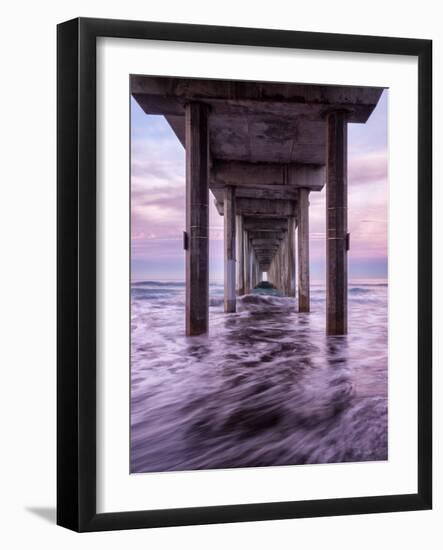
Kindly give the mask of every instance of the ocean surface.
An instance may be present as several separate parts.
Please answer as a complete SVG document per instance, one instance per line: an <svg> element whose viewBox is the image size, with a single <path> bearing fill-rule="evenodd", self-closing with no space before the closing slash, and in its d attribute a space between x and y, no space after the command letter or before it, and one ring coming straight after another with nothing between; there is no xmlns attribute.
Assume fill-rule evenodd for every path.
<svg viewBox="0 0 443 550"><path fill-rule="evenodd" d="M294 298L251 294L237 299L237 314L224 314L223 309L223 286L210 286L210 335L188 338L184 334L184 284L148 281L131 284L131 472L141 472L311 464L386 460L388 456L387 421L387 284L359 283L349 286L349 334L345 337L325 337L325 290L320 286L311 286L311 314L298 314Z"/></svg>

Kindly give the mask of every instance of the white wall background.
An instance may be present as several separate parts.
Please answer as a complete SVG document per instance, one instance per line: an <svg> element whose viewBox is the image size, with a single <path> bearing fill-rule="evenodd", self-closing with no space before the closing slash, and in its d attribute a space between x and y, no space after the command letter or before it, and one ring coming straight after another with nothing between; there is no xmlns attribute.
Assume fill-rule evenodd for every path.
<svg viewBox="0 0 443 550"><path fill-rule="evenodd" d="M438 154L443 148L442 114L443 80L443 34L439 2L431 0L392 2L377 0L364 4L348 0L318 0L312 3L278 0L264 3L228 0L218 3L194 0L183 2L172 0L154 3L131 0L83 0L59 2L29 1L4 4L2 11L0 109L1 169L0 186L0 353L1 357L0 414L2 450L0 454L0 544L9 549L32 547L43 548L96 548L99 543L109 549L125 547L176 548L277 548L294 547L355 549L394 548L440 548L442 543L443 495L439 465L443 465L441 421L443 410L438 398L442 388L442 374L437 370L442 359L441 341L443 300L437 281L442 279L443 257L439 243L443 228L442 217L437 215L443 204L442 180L443 163ZM57 23L78 16L83 16L293 29L302 30L430 38L434 40L434 138L435 286L434 290L435 448L435 506L433 511L350 517L314 519L77 535L55 526L55 125L55 27Z"/></svg>

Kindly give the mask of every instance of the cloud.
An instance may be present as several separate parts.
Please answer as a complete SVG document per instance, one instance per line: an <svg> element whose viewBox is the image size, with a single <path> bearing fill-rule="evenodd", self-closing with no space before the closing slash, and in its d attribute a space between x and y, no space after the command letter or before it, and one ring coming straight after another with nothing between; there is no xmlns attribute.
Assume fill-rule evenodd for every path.
<svg viewBox="0 0 443 550"><path fill-rule="evenodd" d="M137 127L137 132L133 133L131 143L131 232L134 241L147 241L153 239L181 239L185 221L185 158L184 151L163 117L151 117L142 115ZM136 253L141 255L143 248L138 246ZM141 123L145 125L144 132L140 127Z"/></svg>
<svg viewBox="0 0 443 550"><path fill-rule="evenodd" d="M387 170L387 155L385 151L378 151L368 154L355 154L349 159L348 172L348 229L351 234L351 247L349 255L350 261L378 261L387 257L387 232L388 228L387 205L388 193ZM324 261L326 249L326 188L321 193L310 193L310 231L311 257L313 261L319 262Z"/></svg>
<svg viewBox="0 0 443 550"><path fill-rule="evenodd" d="M160 117L150 117L143 114L132 137L131 150L131 227L132 257L137 265L143 266L143 273L181 270L184 256L183 251L182 233L185 228L185 156L183 148L164 119ZM350 148L348 168L348 216L351 239L350 263L380 262L386 260L387 250L387 187L388 165L387 151L379 146L370 150L359 147ZM312 265L324 265L326 248L325 227L326 189L319 193L310 193L310 236ZM210 230L211 264L222 273L223 241L223 219L216 210L212 195L210 195Z"/></svg>
<svg viewBox="0 0 443 550"><path fill-rule="evenodd" d="M387 152L384 150L362 155L353 156L353 157L349 159L348 168L348 180L350 185L370 184L376 182L387 180L388 172L388 165Z"/></svg>

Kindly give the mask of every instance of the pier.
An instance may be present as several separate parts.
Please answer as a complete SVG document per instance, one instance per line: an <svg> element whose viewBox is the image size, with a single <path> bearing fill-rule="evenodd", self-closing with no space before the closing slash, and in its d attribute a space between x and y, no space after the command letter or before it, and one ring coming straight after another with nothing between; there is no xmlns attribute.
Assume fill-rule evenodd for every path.
<svg viewBox="0 0 443 550"><path fill-rule="evenodd" d="M366 123L380 97L383 88L241 81L135 76L131 78L131 94L146 114L164 115L186 152L186 334L190 336L206 333L208 329L209 299L209 200L214 200L217 210L224 219L224 306L226 314L236 312L236 297L248 293L259 284L265 272L269 282L286 296L297 297L298 312L305 314L310 312L309 224L309 196L326 188L326 331L330 336L347 334L347 258L350 242L347 223L347 123Z"/></svg>

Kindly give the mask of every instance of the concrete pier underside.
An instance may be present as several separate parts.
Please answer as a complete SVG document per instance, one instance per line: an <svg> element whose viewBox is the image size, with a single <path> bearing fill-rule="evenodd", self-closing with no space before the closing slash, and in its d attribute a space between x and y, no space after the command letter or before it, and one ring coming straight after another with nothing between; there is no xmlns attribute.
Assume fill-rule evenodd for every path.
<svg viewBox="0 0 443 550"><path fill-rule="evenodd" d="M327 331L331 334L345 334L347 330L347 200L346 163L347 153L346 126L348 122L365 123L380 98L383 88L294 84L286 83L223 81L132 75L131 80L131 93L145 113L165 116L172 129L186 150L187 223L188 247L186 251L187 277L186 329L188 336L207 332L209 264L207 245L209 230L208 206L205 191L212 192L218 212L225 217L225 312L235 312L236 294L248 293L261 281L264 271L272 283L287 296L294 296L296 289L296 262L298 274L298 307L300 312L309 312L309 193L321 191L326 184L328 193L327 230Z"/></svg>

